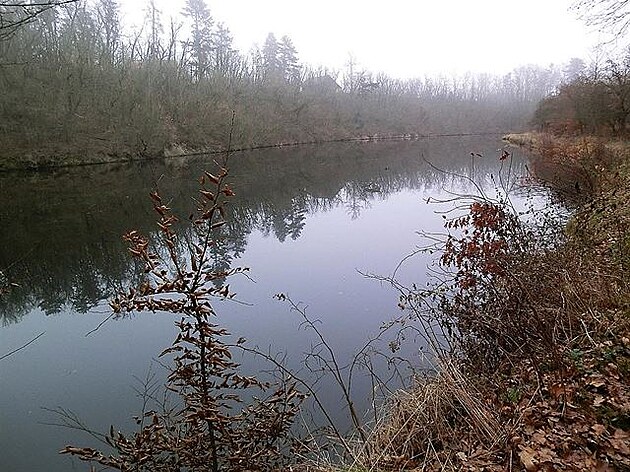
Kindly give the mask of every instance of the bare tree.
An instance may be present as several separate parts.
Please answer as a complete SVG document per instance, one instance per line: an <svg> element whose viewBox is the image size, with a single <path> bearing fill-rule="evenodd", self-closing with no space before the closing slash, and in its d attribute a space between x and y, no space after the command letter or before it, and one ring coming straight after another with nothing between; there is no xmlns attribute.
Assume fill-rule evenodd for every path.
<svg viewBox="0 0 630 472"><path fill-rule="evenodd" d="M51 9L59 6L77 2L79 0L60 0L38 1L0 0L0 40L5 40L14 34L16 30L32 21L39 15Z"/></svg>
<svg viewBox="0 0 630 472"><path fill-rule="evenodd" d="M621 37L625 35L630 25L630 0L577 0L572 8L578 12L580 18L586 21L587 25L597 26L602 30L606 30L612 32L617 37Z"/></svg>
<svg viewBox="0 0 630 472"><path fill-rule="evenodd" d="M119 6L117 0L98 0L96 7L96 16L98 20L97 24L100 31L101 38L102 58L110 63L114 63L115 57L121 44L121 32L119 14Z"/></svg>

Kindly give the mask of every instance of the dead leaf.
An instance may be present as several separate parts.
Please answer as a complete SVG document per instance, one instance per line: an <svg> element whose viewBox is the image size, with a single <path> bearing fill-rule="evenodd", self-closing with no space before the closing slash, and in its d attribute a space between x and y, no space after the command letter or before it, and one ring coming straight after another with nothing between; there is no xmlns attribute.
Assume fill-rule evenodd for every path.
<svg viewBox="0 0 630 472"><path fill-rule="evenodd" d="M537 470L537 467L534 461L534 452L531 448L526 448L521 450L519 454L519 458L525 467L528 472L532 472Z"/></svg>
<svg viewBox="0 0 630 472"><path fill-rule="evenodd" d="M601 460L598 460L597 463L596 468L596 472L614 472L616 469L611 466L611 465Z"/></svg>
<svg viewBox="0 0 630 472"><path fill-rule="evenodd" d="M604 425L600 424L596 424L590 427L595 432L595 434L599 436L605 433L606 431L606 429Z"/></svg>
<svg viewBox="0 0 630 472"><path fill-rule="evenodd" d="M539 430L534 433L531 438L532 441L540 445L545 445L547 441L546 437L545 432Z"/></svg>
<svg viewBox="0 0 630 472"><path fill-rule="evenodd" d="M609 442L614 449L619 452L625 455L630 455L630 434L622 429L616 428L612 438L609 439Z"/></svg>
<svg viewBox="0 0 630 472"><path fill-rule="evenodd" d="M604 386L606 382L600 377L598 378L593 378L588 381L588 384L596 388L598 388Z"/></svg>

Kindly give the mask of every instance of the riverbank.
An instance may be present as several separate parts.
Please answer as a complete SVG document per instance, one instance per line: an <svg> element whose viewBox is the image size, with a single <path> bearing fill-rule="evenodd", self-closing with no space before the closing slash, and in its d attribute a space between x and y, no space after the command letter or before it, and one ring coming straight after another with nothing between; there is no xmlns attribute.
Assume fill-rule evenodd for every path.
<svg viewBox="0 0 630 472"><path fill-rule="evenodd" d="M159 151L149 152L108 152L103 149L96 148L73 152L69 150L49 153L45 152L31 153L18 158L0 157L0 172L23 170L35 171L67 167L74 167L165 159L177 159L208 155L225 154L225 149L220 146L197 148L176 144ZM338 143L369 143L387 141L416 141L422 139L452 137L498 136L503 133L490 132L486 133L383 133L313 140L285 141L270 144L241 144L231 148L231 152L241 152L268 149L276 149L312 145Z"/></svg>
<svg viewBox="0 0 630 472"><path fill-rule="evenodd" d="M586 136L560 137L545 133L508 134L503 138L506 142L529 150L533 173L537 178L546 182L554 191L563 193L567 197L572 200L577 196L589 199L614 184L621 184L615 181L616 174L626 167L630 155L630 142L626 140Z"/></svg>
<svg viewBox="0 0 630 472"><path fill-rule="evenodd" d="M564 229L543 224L533 228L517 222L506 206L485 201L471 205L470 214L454 220L450 228L463 224L471 233L449 239L441 264L455 269L451 297L440 297L437 311L426 312L417 301L428 293L411 292L403 302L411 312L410 320L431 316L442 329L449 329L452 350L438 355L437 374L420 379L416 387L393 396L369 443L354 459L372 470L472 470L501 471L598 470L605 471L630 470L630 205L630 163L627 143L590 138L557 138L549 135L531 134L506 136L507 142L532 149L534 171L561 198L571 193L575 211Z"/></svg>

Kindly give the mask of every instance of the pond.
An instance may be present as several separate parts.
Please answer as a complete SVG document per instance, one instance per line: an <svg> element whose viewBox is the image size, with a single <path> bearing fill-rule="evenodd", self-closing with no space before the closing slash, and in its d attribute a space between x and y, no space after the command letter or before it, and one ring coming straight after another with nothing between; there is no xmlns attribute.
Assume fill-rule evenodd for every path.
<svg viewBox="0 0 630 472"><path fill-rule="evenodd" d="M87 470L81 461L56 454L65 444L92 445L93 441L83 432L60 427L61 418L49 410L59 409L76 414L89 429L106 432L112 423L123 430L131 430L131 417L142 408L137 392L148 375L158 382L165 376L154 360L172 341L176 333L172 317L164 313L142 314L101 324L110 314L107 299L141 276L120 238L130 228L155 235L155 222L148 193L157 186L163 198L187 220L202 172L214 168L211 155L197 158L65 169L48 172L0 175L0 270L16 287L0 298L0 356L41 335L33 344L0 361L0 470L17 472ZM230 163L230 180L237 196L231 202L224 243L217 247L216 266L250 267L250 276L230 280L238 302L217 302L218 321L262 351L284 354L288 366L298 369L314 341L313 333L304 329L298 315L272 296L280 291L301 302L344 364L387 321L399 315L397 291L364 274L390 276L404 258L424 243L418 232L443 232L443 205L426 203L475 191L469 179L490 190L499 171L502 143L496 138L439 138L414 141L339 144L288 148L233 154ZM434 256L422 253L404 262L395 275L405 284L425 285L428 265ZM344 423L344 412L338 391L322 387L325 400ZM525 160L516 151L511 171L514 176L526 174ZM355 387L356 398L369 398L369 383L359 380ZM405 352L412 355L424 347L421 337L410 339ZM244 358L245 367L260 369L257 363ZM370 402L359 402L362 413L366 411Z"/></svg>

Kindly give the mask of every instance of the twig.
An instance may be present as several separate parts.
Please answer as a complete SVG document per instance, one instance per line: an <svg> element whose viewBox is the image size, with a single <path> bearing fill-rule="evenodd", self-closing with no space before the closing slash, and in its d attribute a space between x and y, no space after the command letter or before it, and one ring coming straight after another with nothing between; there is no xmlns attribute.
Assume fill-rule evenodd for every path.
<svg viewBox="0 0 630 472"><path fill-rule="evenodd" d="M86 337L87 337L97 331L108 321L116 314L113 312L109 315L103 320L94 328L86 333L85 336Z"/></svg>
<svg viewBox="0 0 630 472"><path fill-rule="evenodd" d="M47 426L52 426L66 428L72 430L82 431L88 434L98 441L109 446L106 440L106 435L91 429L84 424L80 419L77 414L70 410L60 407L54 408L41 407L42 410L57 415L60 419L62 423L46 422L40 422L38 423Z"/></svg>
<svg viewBox="0 0 630 472"><path fill-rule="evenodd" d="M27 347L38 339L46 333L42 332L34 338L25 344L7 353L0 357L0 361L10 356Z"/></svg>
<svg viewBox="0 0 630 472"><path fill-rule="evenodd" d="M593 339L589 333L588 329L583 319L580 320L580 321L584 329L586 335L590 342L594 345L596 345L595 341Z"/></svg>

